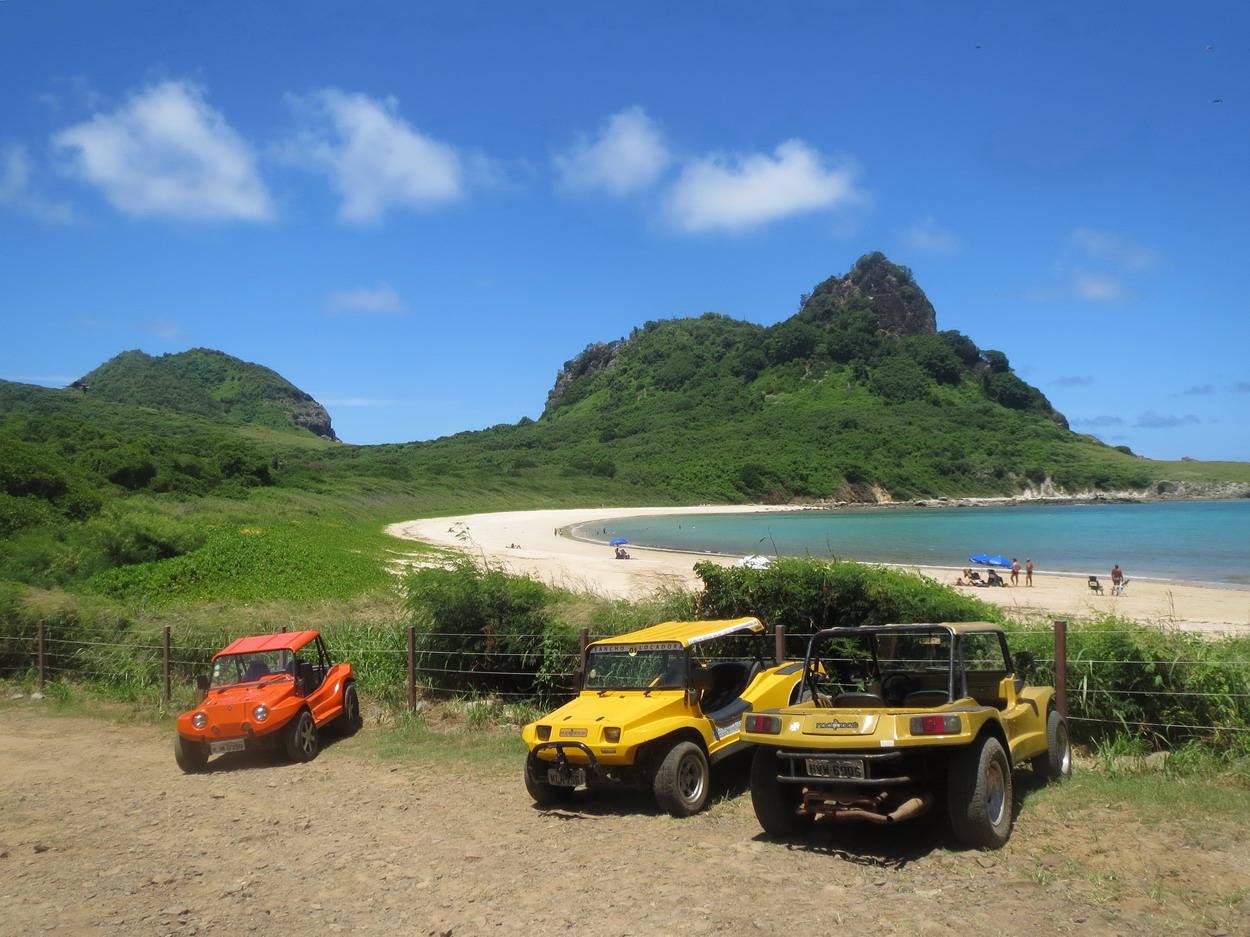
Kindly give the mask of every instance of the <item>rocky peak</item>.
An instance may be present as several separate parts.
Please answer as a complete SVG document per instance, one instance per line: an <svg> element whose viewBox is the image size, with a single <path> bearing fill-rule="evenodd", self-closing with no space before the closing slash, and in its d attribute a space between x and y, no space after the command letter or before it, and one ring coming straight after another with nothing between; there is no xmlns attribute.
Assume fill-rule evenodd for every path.
<svg viewBox="0 0 1250 937"><path fill-rule="evenodd" d="M891 263L881 252L873 252L860 258L845 276L831 278L818 285L807 302L821 298L826 305L845 306L861 300L877 315L879 331L894 337L936 333L936 316L934 308L915 281L910 269Z"/></svg>

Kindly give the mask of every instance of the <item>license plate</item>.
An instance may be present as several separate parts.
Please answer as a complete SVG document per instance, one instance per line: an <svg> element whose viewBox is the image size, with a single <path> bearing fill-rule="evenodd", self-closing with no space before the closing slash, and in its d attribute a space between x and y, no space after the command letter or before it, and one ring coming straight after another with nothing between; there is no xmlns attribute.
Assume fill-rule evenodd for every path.
<svg viewBox="0 0 1250 937"><path fill-rule="evenodd" d="M242 751L246 748L244 739L236 739L234 740L227 740L210 742L210 753L216 755L231 752Z"/></svg>
<svg viewBox="0 0 1250 937"><path fill-rule="evenodd" d="M837 779L862 779L864 775L864 767L862 759L832 759L810 758L805 760L807 772L810 776Z"/></svg>
<svg viewBox="0 0 1250 937"><path fill-rule="evenodd" d="M555 785L575 787L585 784L585 768L566 767L562 768L548 768L548 782Z"/></svg>

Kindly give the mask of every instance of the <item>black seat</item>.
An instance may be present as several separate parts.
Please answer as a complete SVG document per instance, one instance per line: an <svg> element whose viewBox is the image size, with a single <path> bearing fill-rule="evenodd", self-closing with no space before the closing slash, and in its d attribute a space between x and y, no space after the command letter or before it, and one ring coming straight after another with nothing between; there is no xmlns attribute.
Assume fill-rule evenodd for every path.
<svg viewBox="0 0 1250 937"><path fill-rule="evenodd" d="M903 701L903 707L925 708L939 706L949 702L949 693L944 690L928 689L915 691L907 694Z"/></svg>
<svg viewBox="0 0 1250 937"><path fill-rule="evenodd" d="M836 708L869 708L882 707L886 705L884 698L878 694L866 692L844 692L835 696L831 705Z"/></svg>
<svg viewBox="0 0 1250 937"><path fill-rule="evenodd" d="M722 709L737 699L762 668L759 662L750 663L731 661L724 661L713 664L708 668L713 683L703 694L701 704L704 714Z"/></svg>

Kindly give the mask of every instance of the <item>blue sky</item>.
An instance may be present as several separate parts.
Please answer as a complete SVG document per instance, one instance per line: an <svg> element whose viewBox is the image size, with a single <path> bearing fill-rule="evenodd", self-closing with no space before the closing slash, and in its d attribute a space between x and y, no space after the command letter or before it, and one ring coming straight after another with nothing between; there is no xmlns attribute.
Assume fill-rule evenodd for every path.
<svg viewBox="0 0 1250 937"><path fill-rule="evenodd" d="M59 387L128 348L159 354L206 346L270 367L324 403L347 443L414 441L539 415L559 368L591 342L618 339L646 321L716 312L765 325L793 315L800 295L873 249L912 269L945 328L1006 353L1019 375L1046 393L1074 428L1155 459L1250 460L1250 170L1250 5L1243 2L1131 3L873 2L507 2L0 0L0 378Z"/></svg>

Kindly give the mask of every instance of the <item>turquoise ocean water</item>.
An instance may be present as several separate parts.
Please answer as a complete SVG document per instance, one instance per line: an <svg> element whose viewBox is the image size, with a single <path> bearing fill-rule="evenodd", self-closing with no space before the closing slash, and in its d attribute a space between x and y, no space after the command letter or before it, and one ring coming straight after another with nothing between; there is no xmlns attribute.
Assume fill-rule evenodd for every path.
<svg viewBox="0 0 1250 937"><path fill-rule="evenodd" d="M1117 562L1129 578L1199 581L1250 588L1250 501L1218 501L957 508L875 508L732 515L680 515L613 520L572 530L578 538L605 542L621 536L634 545L694 552L829 557L884 563L963 568L972 554L1004 555L1007 559L1032 557L1037 571L1106 576Z"/></svg>

